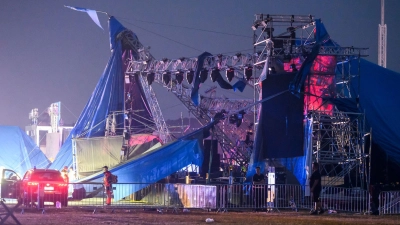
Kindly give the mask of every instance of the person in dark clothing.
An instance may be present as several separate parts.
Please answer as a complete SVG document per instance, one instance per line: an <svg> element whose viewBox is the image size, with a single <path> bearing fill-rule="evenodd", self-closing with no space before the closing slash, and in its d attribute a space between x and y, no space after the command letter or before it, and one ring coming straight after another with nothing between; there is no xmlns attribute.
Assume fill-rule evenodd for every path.
<svg viewBox="0 0 400 225"><path fill-rule="evenodd" d="M324 211L321 206L320 197L320 193L322 189L321 182L321 175L319 169L319 164L316 162L315 161L312 165L312 170L313 170L312 174L310 178L310 191L312 194L312 199L314 203L314 209L309 213L314 215L317 214L322 214Z"/></svg>
<svg viewBox="0 0 400 225"><path fill-rule="evenodd" d="M264 175L260 173L260 166L256 167L256 172L253 176L253 197L256 209L258 208L262 208L263 204L263 203L265 200L265 179Z"/></svg>
<svg viewBox="0 0 400 225"><path fill-rule="evenodd" d="M105 189L107 197L106 200L106 204L109 205L111 204L112 192L113 188L112 187L112 181L111 172L109 171L107 166L105 166L103 167L104 173L103 173L104 175L103 182Z"/></svg>

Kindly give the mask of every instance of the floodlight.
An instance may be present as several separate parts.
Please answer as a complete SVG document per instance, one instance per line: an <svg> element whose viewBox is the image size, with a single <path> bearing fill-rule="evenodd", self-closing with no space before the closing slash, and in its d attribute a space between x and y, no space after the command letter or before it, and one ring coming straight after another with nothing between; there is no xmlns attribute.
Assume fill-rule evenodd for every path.
<svg viewBox="0 0 400 225"><path fill-rule="evenodd" d="M147 75L147 79L148 85L151 85L153 82L155 78L155 73L153 72L149 72Z"/></svg>
<svg viewBox="0 0 400 225"><path fill-rule="evenodd" d="M210 75L212 82L215 82L217 79L219 75L219 69L218 68L214 68L213 70L212 68L212 71Z"/></svg>
<svg viewBox="0 0 400 225"><path fill-rule="evenodd" d="M163 73L162 78L165 85L168 85L171 80L171 72L167 71Z"/></svg>
<svg viewBox="0 0 400 225"><path fill-rule="evenodd" d="M200 72L199 76L201 84L202 83L203 83L207 80L208 70L204 69L203 68Z"/></svg>
<svg viewBox="0 0 400 225"><path fill-rule="evenodd" d="M226 72L226 76L229 82L231 82L235 75L234 72L235 72L234 68L230 67L232 68L227 69Z"/></svg>
<svg viewBox="0 0 400 225"><path fill-rule="evenodd" d="M251 76L252 78L253 72L253 67L249 66L247 67L245 67L244 72L246 79L246 80L250 80Z"/></svg>
<svg viewBox="0 0 400 225"><path fill-rule="evenodd" d="M191 84L192 84L194 77L194 71L193 70L189 70L186 74L186 78L188 83Z"/></svg>
<svg viewBox="0 0 400 225"><path fill-rule="evenodd" d="M181 84L183 81L184 77L184 73L181 71L177 71L175 74L176 82L177 80L178 84Z"/></svg>
<svg viewBox="0 0 400 225"><path fill-rule="evenodd" d="M276 74L276 72L275 67L269 67L269 74Z"/></svg>

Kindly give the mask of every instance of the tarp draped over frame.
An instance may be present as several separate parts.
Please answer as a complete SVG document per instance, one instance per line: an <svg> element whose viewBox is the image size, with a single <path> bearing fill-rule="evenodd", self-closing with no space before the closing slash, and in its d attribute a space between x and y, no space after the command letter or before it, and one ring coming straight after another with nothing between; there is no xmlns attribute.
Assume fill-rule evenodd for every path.
<svg viewBox="0 0 400 225"><path fill-rule="evenodd" d="M26 171L34 167L39 168L45 168L51 163L44 154L29 136L20 128L16 126L0 126L0 165L7 169L11 169L18 173L22 177Z"/></svg>
<svg viewBox="0 0 400 225"><path fill-rule="evenodd" d="M55 169L60 169L64 166L70 166L72 163L72 138L87 138L104 136L106 123L106 118L111 111L123 111L124 97L124 80L122 62L122 52L121 41L115 37L122 31L126 29L113 17L109 18L110 36L110 42L112 53L105 69L88 102L84 108L75 126L61 148L50 168ZM122 124L124 119L123 115L118 115L116 119L117 124Z"/></svg>
<svg viewBox="0 0 400 225"><path fill-rule="evenodd" d="M352 112L365 113L367 125L367 133L372 127L372 141L381 147L385 151L389 158L400 165L400 115L399 117L400 101L398 92L400 81L400 73L395 72L375 64L363 59L359 60L352 60L339 66L340 70L344 69L346 74L359 74L359 76L352 78L350 82L351 94L352 98L348 99L330 99L341 111ZM340 74L342 71L338 71Z"/></svg>

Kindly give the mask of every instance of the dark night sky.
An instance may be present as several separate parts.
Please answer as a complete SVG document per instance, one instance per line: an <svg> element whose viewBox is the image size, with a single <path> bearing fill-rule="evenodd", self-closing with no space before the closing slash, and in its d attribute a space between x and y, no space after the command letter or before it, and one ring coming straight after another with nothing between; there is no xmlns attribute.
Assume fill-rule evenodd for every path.
<svg viewBox="0 0 400 225"><path fill-rule="evenodd" d="M251 27L255 13L293 15L313 15L317 18L321 18L331 37L342 46L369 47L369 61L377 63L378 27L380 20L380 0L282 0L278 1L266 0L151 0L118 0L114 1L64 0L60 1L48 0L27 1L17 0L1 0L0 7L0 125L14 125L22 127L29 124L28 114L32 108L39 108L39 112L43 112L53 102L62 101L62 117L65 123L73 123L82 111L105 67L110 54L108 35L107 18L104 14L98 14L105 31L103 31L94 24L87 14L67 9L62 5L69 5L105 11L114 16L124 25L135 32L144 46L151 46L151 52L157 59L166 58L192 57L197 56L203 51L208 51L214 54L223 53L233 54L239 51L252 48ZM400 31L400 27L396 17L400 8L400 0L385 0L385 22L388 28L387 68L400 72L400 66L395 55L400 49L396 36ZM161 91L157 91L160 97L160 102L165 118L177 118L184 109L172 94ZM233 98L243 98L245 94L219 91L218 93ZM235 35L221 34L217 32L230 33ZM207 32L199 30L208 30L216 32Z"/></svg>

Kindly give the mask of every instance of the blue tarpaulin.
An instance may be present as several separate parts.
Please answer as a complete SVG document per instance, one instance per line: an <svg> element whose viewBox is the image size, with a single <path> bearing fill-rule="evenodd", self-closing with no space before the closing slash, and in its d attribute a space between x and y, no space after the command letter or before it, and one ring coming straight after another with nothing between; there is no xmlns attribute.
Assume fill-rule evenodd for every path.
<svg viewBox="0 0 400 225"><path fill-rule="evenodd" d="M72 138L87 138L104 136L105 132L106 118L111 111L122 111L124 103L124 81L122 61L122 52L121 41L116 39L116 36L122 31L126 29L112 16L109 21L110 33L110 44L112 49L112 53L105 69L91 97L82 112L75 126L61 148L50 168L59 170L64 166L68 166L72 165ZM123 115L119 115L117 118L117 124L123 124Z"/></svg>
<svg viewBox="0 0 400 225"><path fill-rule="evenodd" d="M118 200L131 194L147 186L152 183L154 183L191 164L201 166L203 162L203 139L214 122L204 127L181 138L174 142L156 149L152 149L122 164L110 169L111 173L118 176L118 187L114 192L114 200ZM103 172L99 172L76 182L96 182L103 183ZM124 183L130 183L128 188L123 187ZM136 185L132 185L132 183L136 183Z"/></svg>
<svg viewBox="0 0 400 225"><path fill-rule="evenodd" d="M36 166L36 168L45 168L51 163L30 137L22 130L16 126L0 126L0 165L7 169L11 169L18 173L22 177L26 171Z"/></svg>
<svg viewBox="0 0 400 225"><path fill-rule="evenodd" d="M363 59L355 59L345 63L337 67L340 69L344 68L346 74L360 74L351 79L350 85L352 98L348 99L333 99L332 101L341 111L352 112L365 113L367 132L372 128L372 141L383 149L389 158L400 165L400 132L399 134L400 122L399 112L400 106L400 100L398 97L398 87L400 83L400 73L395 72L375 64Z"/></svg>

